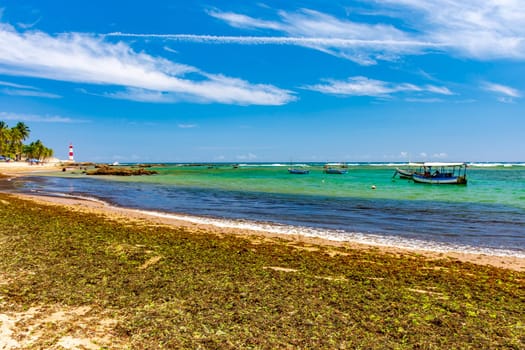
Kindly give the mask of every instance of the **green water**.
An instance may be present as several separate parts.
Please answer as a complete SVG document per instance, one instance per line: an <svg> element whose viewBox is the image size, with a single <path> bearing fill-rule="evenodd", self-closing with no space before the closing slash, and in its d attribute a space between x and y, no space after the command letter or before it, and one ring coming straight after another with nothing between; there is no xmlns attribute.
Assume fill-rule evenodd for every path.
<svg viewBox="0 0 525 350"><path fill-rule="evenodd" d="M468 185L434 185L416 184L411 181L392 177L396 168L392 166L365 165L349 166L347 174L324 174L322 164L314 164L307 167L311 172L305 175L289 174L286 165L253 164L234 168L230 165L208 166L188 166L170 164L160 167L152 167L160 173L154 176L128 177L118 177L118 181L170 184L180 186L238 191L334 197L387 199L393 200L463 202L498 204L525 209L525 166L499 167L468 167Z"/></svg>
<svg viewBox="0 0 525 350"><path fill-rule="evenodd" d="M286 234L301 234L335 240L353 240L375 244L442 251L464 251L498 255L525 256L525 165L468 167L468 185L437 185L417 184L410 180L393 178L396 166L362 164L348 167L347 174L324 174L322 164L309 164L309 175L288 174L288 165L254 164L242 165L235 169L231 164L193 166L189 165L168 164L163 166L151 167L159 173L152 176L89 176L78 170L50 173L48 177L30 177L20 182L19 190L23 192L95 198L115 205L168 215L184 214L203 220L218 220L223 225L235 225L238 219L245 225Z"/></svg>

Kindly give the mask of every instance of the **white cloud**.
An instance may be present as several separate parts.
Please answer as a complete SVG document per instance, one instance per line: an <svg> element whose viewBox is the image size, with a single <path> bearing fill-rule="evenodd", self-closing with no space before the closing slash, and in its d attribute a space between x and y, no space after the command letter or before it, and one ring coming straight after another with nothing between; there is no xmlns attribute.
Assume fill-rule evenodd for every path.
<svg viewBox="0 0 525 350"><path fill-rule="evenodd" d="M206 12L212 17L217 18L230 24L231 26L239 28L249 28L253 29L258 28L263 28L277 30L281 31L285 29L284 25L278 22L262 20L260 20L241 14L234 13L230 12L223 12L216 10L211 10Z"/></svg>
<svg viewBox="0 0 525 350"><path fill-rule="evenodd" d="M317 11L303 9L297 12L278 11L280 22L263 20L241 14L216 10L207 12L211 16L226 22L231 26L245 29L270 30L284 33L286 37L268 36L225 36L176 34L170 35L111 33L107 35L116 36L152 37L175 40L211 43L256 45L271 44L294 45L306 47L320 51L365 65L375 64L377 60L388 60L397 57L401 54L418 54L428 49L439 48L442 44L430 42L402 31L389 24L375 24L359 23L340 19Z"/></svg>
<svg viewBox="0 0 525 350"><path fill-rule="evenodd" d="M199 126L196 124L178 124L178 127L184 129L195 128Z"/></svg>
<svg viewBox="0 0 525 350"><path fill-rule="evenodd" d="M447 95L453 94L446 88L427 85L423 86L417 86L413 84L405 83L394 83L371 79L360 76L355 77L351 77L344 81L334 80L326 80L324 84L305 86L305 89L316 91L327 94L350 96L364 96L387 97L396 93L427 93Z"/></svg>
<svg viewBox="0 0 525 350"><path fill-rule="evenodd" d="M389 4L398 18L409 24L430 41L447 45L450 50L463 56L480 59L508 58L519 59L525 59L525 8L521 0L467 0L461 1L439 0L428 0L424 1L412 0L385 0L382 4Z"/></svg>
<svg viewBox="0 0 525 350"><path fill-rule="evenodd" d="M0 81L0 86L5 86L13 88L22 89L35 89L35 88L30 86L13 83L4 81Z"/></svg>
<svg viewBox="0 0 525 350"><path fill-rule="evenodd" d="M447 95L453 95L453 94L448 88L439 86L427 85L426 84L425 88L427 91L438 94Z"/></svg>
<svg viewBox="0 0 525 350"><path fill-rule="evenodd" d="M4 86L8 87L4 89L0 89L0 93L7 95L14 96L29 96L33 97L54 98L61 98L61 96L56 94L38 91L40 90L35 87L3 81L0 81L0 86Z"/></svg>
<svg viewBox="0 0 525 350"><path fill-rule="evenodd" d="M84 123L89 121L84 120L72 119L68 117L64 117L56 115L40 115L22 114L7 112L0 112L0 119L3 120L21 122L31 122L54 123Z"/></svg>
<svg viewBox="0 0 525 350"><path fill-rule="evenodd" d="M33 90L11 89L0 89L0 93L11 96L25 96L32 97L53 98L61 98L62 96L56 94L37 91Z"/></svg>
<svg viewBox="0 0 525 350"><path fill-rule="evenodd" d="M448 154L443 152L439 153L434 153L432 157L438 159L443 159L448 158Z"/></svg>
<svg viewBox="0 0 525 350"><path fill-rule="evenodd" d="M253 160L257 159L257 157L256 155L252 153L249 153L245 155L237 155L236 158L238 160Z"/></svg>
<svg viewBox="0 0 525 350"><path fill-rule="evenodd" d="M112 97L134 99L138 101L163 102L162 94L169 95L168 101L190 100L208 103L217 103L247 105L281 105L296 99L290 91L280 89L272 85L252 84L243 80L203 72L193 67L174 63L170 61L134 51L125 43L111 43L100 37L86 34L74 33L51 36L45 33L36 31L20 33L9 25L0 23L0 74L32 77L71 82L110 86L118 86L128 89L124 92L108 93ZM185 76L189 73L199 76L198 80L191 80Z"/></svg>
<svg viewBox="0 0 525 350"><path fill-rule="evenodd" d="M164 46L164 50L171 53L177 54L179 53L178 51L171 48L167 46Z"/></svg>
<svg viewBox="0 0 525 350"><path fill-rule="evenodd" d="M269 21L231 12L209 11L208 14L236 28L277 31L294 40L286 42L311 48L365 65L375 64L379 60L393 60L401 55L420 54L435 51L448 52L466 57L484 60L499 58L525 59L525 8L521 0L469 0L461 1L439 0L386 0L378 3L377 7L362 13L368 18L368 22L361 22L338 18L318 11L304 9L294 12L278 11L279 21ZM270 43L270 40L261 40L253 38L245 40L238 38L237 43ZM394 20L389 24L385 17L390 17ZM200 40L186 36L186 40ZM358 14L358 9L352 9ZM224 42L234 39L231 37ZM307 39L314 39L311 43Z"/></svg>
<svg viewBox="0 0 525 350"><path fill-rule="evenodd" d="M499 84L486 82L488 83L483 83L483 88L488 91L493 92L494 92L501 95L505 95L506 97L517 98L521 97L521 95L519 91L511 87Z"/></svg>
<svg viewBox="0 0 525 350"><path fill-rule="evenodd" d="M445 101L445 100L438 98L406 98L405 100L406 102L421 103L440 103Z"/></svg>

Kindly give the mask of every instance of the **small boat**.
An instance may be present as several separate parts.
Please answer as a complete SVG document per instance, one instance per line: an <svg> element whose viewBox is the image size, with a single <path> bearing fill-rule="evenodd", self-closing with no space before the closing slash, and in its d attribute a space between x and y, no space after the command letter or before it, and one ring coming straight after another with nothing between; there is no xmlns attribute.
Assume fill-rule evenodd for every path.
<svg viewBox="0 0 525 350"><path fill-rule="evenodd" d="M467 180L466 171L467 167L467 163L448 163L426 162L420 165L420 170L413 172L412 178L415 183L438 184L454 184L467 185Z"/></svg>
<svg viewBox="0 0 525 350"><path fill-rule="evenodd" d="M348 166L345 164L347 163L337 163L333 164L325 164L324 167L324 173L329 174L346 174L348 171Z"/></svg>
<svg viewBox="0 0 525 350"><path fill-rule="evenodd" d="M324 172L324 173L329 174L345 174L349 171L345 168L341 168L325 167Z"/></svg>
<svg viewBox="0 0 525 350"><path fill-rule="evenodd" d="M309 174L309 170L305 169L295 168L288 168L288 172L291 174Z"/></svg>
<svg viewBox="0 0 525 350"><path fill-rule="evenodd" d="M396 167L396 171L394 173L393 177L394 177L399 174L399 178L404 179L412 179L412 177L414 173L416 168L420 167L425 163L421 162L409 162L404 168Z"/></svg>
<svg viewBox="0 0 525 350"><path fill-rule="evenodd" d="M412 176L414 172L413 170L407 169L396 168L396 170L393 176L394 178L397 174L402 179L412 179Z"/></svg>

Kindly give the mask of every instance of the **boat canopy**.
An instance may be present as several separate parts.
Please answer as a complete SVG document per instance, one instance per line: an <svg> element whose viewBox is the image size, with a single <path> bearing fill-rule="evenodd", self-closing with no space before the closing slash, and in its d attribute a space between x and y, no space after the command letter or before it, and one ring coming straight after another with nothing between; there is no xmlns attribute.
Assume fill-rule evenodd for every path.
<svg viewBox="0 0 525 350"><path fill-rule="evenodd" d="M418 166L431 167L444 167L463 166L467 166L467 163L457 163L437 162L422 162L420 163L410 163L410 165Z"/></svg>

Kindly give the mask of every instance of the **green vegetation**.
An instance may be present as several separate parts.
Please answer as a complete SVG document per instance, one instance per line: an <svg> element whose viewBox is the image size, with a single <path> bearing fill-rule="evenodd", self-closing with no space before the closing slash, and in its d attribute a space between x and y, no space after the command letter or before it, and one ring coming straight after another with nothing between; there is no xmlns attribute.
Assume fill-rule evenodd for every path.
<svg viewBox="0 0 525 350"><path fill-rule="evenodd" d="M10 128L8 126L4 121L0 121L0 155L5 158L19 161L24 158L42 161L53 156L53 150L44 146L45 145L39 140L24 146L23 141L29 137L30 133L29 127L24 122L18 122L14 127Z"/></svg>
<svg viewBox="0 0 525 350"><path fill-rule="evenodd" d="M115 343L126 344L133 349L183 348L195 349L440 349L525 349L525 273L443 259L431 261L415 254L394 255L371 251L309 245L282 240L214 234L201 231L159 226L131 220L124 222L93 214L23 200L0 193L0 283L0 305L3 312L17 312L41 305L90 306L93 314L111 314L118 322L112 331ZM35 348L45 348L56 340L57 332L49 332L35 344ZM75 332L75 325L70 325L69 332Z"/></svg>

